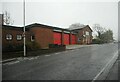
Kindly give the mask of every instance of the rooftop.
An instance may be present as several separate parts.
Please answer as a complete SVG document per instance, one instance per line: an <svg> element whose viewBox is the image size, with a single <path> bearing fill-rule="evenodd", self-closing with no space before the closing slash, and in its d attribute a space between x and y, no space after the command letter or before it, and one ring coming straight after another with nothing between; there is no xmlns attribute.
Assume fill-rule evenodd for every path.
<svg viewBox="0 0 120 82"><path fill-rule="evenodd" d="M88 25L81 24L77 23L79 24L73 24L67 29L72 30L81 29L87 26Z"/></svg>
<svg viewBox="0 0 120 82"><path fill-rule="evenodd" d="M57 27L46 25L37 23L33 23L33 24L26 25L25 28L27 29L35 27L47 28L52 29L57 29L62 30L71 31L68 29ZM3 25L3 27L11 29L19 29L17 28L23 29L23 27L14 26L8 25Z"/></svg>

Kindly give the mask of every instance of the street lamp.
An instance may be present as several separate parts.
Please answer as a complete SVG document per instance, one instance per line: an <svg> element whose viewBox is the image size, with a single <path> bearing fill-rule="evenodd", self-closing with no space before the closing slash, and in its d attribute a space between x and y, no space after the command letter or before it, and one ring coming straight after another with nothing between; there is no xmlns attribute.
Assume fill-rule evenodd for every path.
<svg viewBox="0 0 120 82"><path fill-rule="evenodd" d="M26 44L25 46L26 42L25 29L25 0L23 2L23 22L24 28L23 29L24 33L23 31L24 43L24 58L26 55Z"/></svg>

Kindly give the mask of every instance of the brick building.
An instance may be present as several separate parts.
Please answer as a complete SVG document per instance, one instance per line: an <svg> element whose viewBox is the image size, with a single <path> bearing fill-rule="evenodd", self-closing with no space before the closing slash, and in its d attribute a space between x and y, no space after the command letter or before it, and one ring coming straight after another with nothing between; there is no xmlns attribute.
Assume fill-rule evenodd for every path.
<svg viewBox="0 0 120 82"><path fill-rule="evenodd" d="M23 27L19 27L6 25L3 25L2 28L2 47L3 51L10 48L7 47L10 47L12 44L13 47L18 45L19 46L23 44L23 36L22 38L23 32ZM27 32L26 33L28 36ZM27 39L28 41L28 38Z"/></svg>
<svg viewBox="0 0 120 82"><path fill-rule="evenodd" d="M50 43L51 44L65 45L78 44L76 43L81 44L90 44L92 41L92 31L88 25L83 28L70 30L68 29L64 29L56 27L46 25L35 23L33 24L27 25L26 28L26 42L36 42L40 47L40 48L44 49L42 48L49 48ZM23 27L17 27L13 26L3 25L2 28L2 47L4 51L8 45L16 45L14 46L18 45L18 46L23 44Z"/></svg>
<svg viewBox="0 0 120 82"><path fill-rule="evenodd" d="M92 35L92 31L93 32L91 28L90 29L89 25L81 25L83 26L78 26L80 27L69 29L73 32L76 32L77 34L77 43L80 44L91 44L92 42L92 37L93 39Z"/></svg>
<svg viewBox="0 0 120 82"><path fill-rule="evenodd" d="M46 25L34 23L35 24L27 25L26 28L26 42L32 42L34 41L39 44L40 48L48 48L49 46L49 44L67 45L72 44L76 44L76 39L77 41L76 34L75 32L71 32L70 30L66 29L64 29L56 27ZM3 25L2 30L2 42L3 50L9 45L22 45L23 43L23 27L17 27L13 26Z"/></svg>

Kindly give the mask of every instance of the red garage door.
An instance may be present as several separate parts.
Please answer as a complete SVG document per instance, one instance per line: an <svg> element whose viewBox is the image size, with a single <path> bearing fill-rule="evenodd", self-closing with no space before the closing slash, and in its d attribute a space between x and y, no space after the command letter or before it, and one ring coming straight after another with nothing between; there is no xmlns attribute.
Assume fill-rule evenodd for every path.
<svg viewBox="0 0 120 82"><path fill-rule="evenodd" d="M61 39L61 33L55 32L54 33L54 44L55 44L61 45L61 41L62 37Z"/></svg>
<svg viewBox="0 0 120 82"><path fill-rule="evenodd" d="M76 44L76 37L73 33L71 39L72 37L72 42L71 40L72 44Z"/></svg>
<svg viewBox="0 0 120 82"><path fill-rule="evenodd" d="M69 45L70 41L70 37L69 34L64 34L64 45Z"/></svg>

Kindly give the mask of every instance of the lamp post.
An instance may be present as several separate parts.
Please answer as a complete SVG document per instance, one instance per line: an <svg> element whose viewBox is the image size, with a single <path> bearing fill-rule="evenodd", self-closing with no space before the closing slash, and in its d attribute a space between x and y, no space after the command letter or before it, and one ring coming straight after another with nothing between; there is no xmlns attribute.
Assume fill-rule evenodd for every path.
<svg viewBox="0 0 120 82"><path fill-rule="evenodd" d="M24 27L23 30L24 32L23 31L24 43L24 58L26 55L26 42L25 29L25 0L23 2L23 23Z"/></svg>

